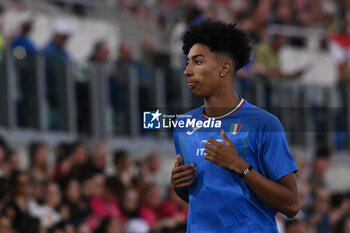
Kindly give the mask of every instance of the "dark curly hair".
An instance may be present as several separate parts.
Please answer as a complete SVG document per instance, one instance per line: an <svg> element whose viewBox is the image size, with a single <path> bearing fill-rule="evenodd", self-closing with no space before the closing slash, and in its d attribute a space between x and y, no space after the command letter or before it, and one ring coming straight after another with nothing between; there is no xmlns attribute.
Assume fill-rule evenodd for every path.
<svg viewBox="0 0 350 233"><path fill-rule="evenodd" d="M244 31L237 28L235 24L227 24L219 21L215 21L208 19L199 24L191 25L189 30L185 33L182 39L183 45L182 49L184 54L188 54L190 49L194 44L198 43L202 44L206 46L213 52L221 54L226 54L230 56L234 63L236 71L246 65L249 61L251 49L250 43L248 38Z"/></svg>

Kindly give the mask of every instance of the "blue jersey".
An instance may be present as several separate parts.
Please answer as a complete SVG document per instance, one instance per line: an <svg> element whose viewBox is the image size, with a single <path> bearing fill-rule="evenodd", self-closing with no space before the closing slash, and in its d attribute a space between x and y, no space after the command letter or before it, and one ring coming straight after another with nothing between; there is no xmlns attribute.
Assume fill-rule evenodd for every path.
<svg viewBox="0 0 350 233"><path fill-rule="evenodd" d="M275 181L290 173L298 171L295 162L289 151L283 127L275 116L241 99L235 107L228 113L214 119L205 116L203 112L204 106L191 111L178 118L174 133L174 141L177 154L181 155L185 164L194 164L197 169L196 181L188 187L189 195L189 212L187 226L187 233L214 233L218 232L241 233L274 233L278 231L275 219L276 211L263 202L246 184L236 173L204 159L205 144L210 137L222 142L220 130L224 129L227 136L234 144L240 156L257 171L268 179ZM188 126L182 129L178 126ZM203 122L196 125L199 120ZM181 125L179 121L185 121ZM209 119L209 123L204 123Z"/></svg>

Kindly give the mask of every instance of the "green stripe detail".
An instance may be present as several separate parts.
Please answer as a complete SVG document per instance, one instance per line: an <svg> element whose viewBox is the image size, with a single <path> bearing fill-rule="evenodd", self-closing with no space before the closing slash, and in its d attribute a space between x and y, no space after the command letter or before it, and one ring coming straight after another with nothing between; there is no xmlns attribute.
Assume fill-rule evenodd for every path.
<svg viewBox="0 0 350 233"><path fill-rule="evenodd" d="M182 152L182 155L181 155L183 159L183 163L184 165L187 164L185 152L183 145L183 138L181 134L179 135L180 143L180 148Z"/></svg>
<svg viewBox="0 0 350 233"><path fill-rule="evenodd" d="M209 118L218 118L223 117L230 114L237 109L238 106L243 102L243 98L240 98L239 100L232 109L228 111L228 112L221 115L215 116L210 116L206 115L203 111L203 115Z"/></svg>
<svg viewBox="0 0 350 233"><path fill-rule="evenodd" d="M232 123L231 126L230 132L233 133L234 125L236 124Z"/></svg>
<svg viewBox="0 0 350 233"><path fill-rule="evenodd" d="M248 131L244 140L244 143L242 152L240 156L242 158L245 160L247 148L248 148L249 137L249 133Z"/></svg>

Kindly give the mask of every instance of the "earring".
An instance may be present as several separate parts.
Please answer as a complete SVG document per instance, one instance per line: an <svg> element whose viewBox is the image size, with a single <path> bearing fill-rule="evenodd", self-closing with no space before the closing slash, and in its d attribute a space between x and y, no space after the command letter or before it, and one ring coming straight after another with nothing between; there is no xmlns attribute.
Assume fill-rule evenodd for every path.
<svg viewBox="0 0 350 233"><path fill-rule="evenodd" d="M224 77L224 74L222 73L220 73L220 77Z"/></svg>

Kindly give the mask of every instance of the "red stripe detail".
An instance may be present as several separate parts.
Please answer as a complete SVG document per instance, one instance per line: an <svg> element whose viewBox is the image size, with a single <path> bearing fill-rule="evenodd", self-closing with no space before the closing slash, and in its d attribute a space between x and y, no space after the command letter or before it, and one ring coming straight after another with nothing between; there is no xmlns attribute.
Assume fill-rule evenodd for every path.
<svg viewBox="0 0 350 233"><path fill-rule="evenodd" d="M224 118L230 115L231 115L240 109L243 104L245 103L245 99L243 99L241 103L234 111L227 115L225 115L221 117L216 118L214 117L210 117L210 119L216 120L219 120ZM209 118L205 116L203 112L202 114L203 118L207 120L209 119Z"/></svg>
<svg viewBox="0 0 350 233"><path fill-rule="evenodd" d="M235 133L238 133L240 131L241 125L242 124L238 124L238 127Z"/></svg>

